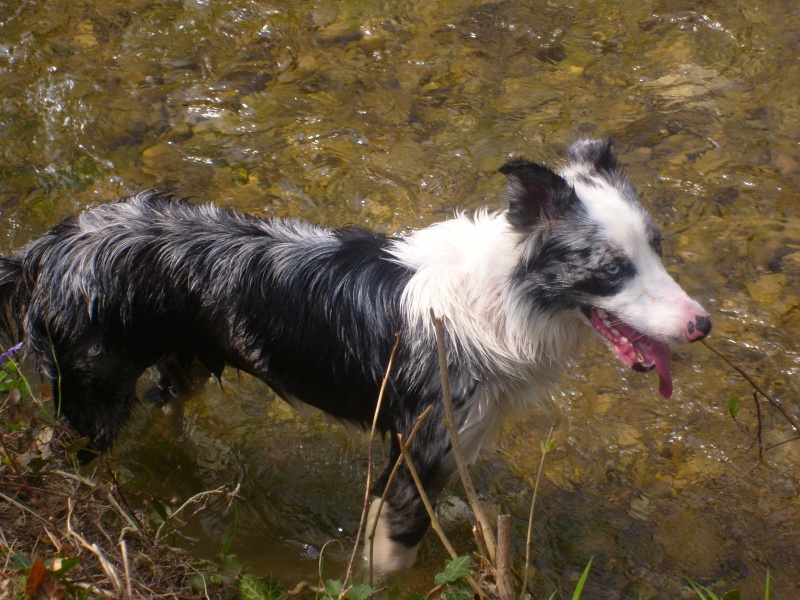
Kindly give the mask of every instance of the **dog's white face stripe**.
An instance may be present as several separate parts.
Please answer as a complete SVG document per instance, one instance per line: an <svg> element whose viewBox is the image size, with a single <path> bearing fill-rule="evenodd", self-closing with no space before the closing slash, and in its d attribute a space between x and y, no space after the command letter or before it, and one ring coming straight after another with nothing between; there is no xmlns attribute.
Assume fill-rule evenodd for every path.
<svg viewBox="0 0 800 600"><path fill-rule="evenodd" d="M586 209L590 217L606 231L610 239L619 244L624 251L633 259L650 255L654 257L656 262L660 262L649 243L649 239L646 222L638 206L634 205L622 198L618 190L600 178L592 178L594 185L587 185L579 180L573 182L573 186L578 197Z"/></svg>
<svg viewBox="0 0 800 600"><path fill-rule="evenodd" d="M563 175L574 187L577 197L585 207L590 218L599 225L609 240L631 260L637 274L620 293L603 299L598 305L604 309L617 315L643 332L666 343L677 344L685 342L683 335L687 323L705 312L696 302L690 299L668 273L651 245L646 214L638 203L633 203L623 198L619 190L602 177L591 176L584 172L579 177L576 170L567 170Z"/></svg>

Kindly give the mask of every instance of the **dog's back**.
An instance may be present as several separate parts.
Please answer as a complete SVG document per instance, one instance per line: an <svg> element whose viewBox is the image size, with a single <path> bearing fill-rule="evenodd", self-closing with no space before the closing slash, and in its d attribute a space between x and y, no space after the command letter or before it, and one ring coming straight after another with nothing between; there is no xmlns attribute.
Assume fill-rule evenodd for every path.
<svg viewBox="0 0 800 600"><path fill-rule="evenodd" d="M199 363L205 371L219 376L226 364L258 376L291 401L297 398L342 418L366 421L371 417L384 364L399 324L399 290L409 275L384 252L390 240L379 234L359 229L334 231L294 220L267 220L153 194L143 194L98 207L65 221L3 263L0 291L24 332L29 348L53 383L63 413L78 432L90 436L97 450L107 450L135 403L135 382L147 367L164 362L172 372L164 375L173 381Z"/></svg>

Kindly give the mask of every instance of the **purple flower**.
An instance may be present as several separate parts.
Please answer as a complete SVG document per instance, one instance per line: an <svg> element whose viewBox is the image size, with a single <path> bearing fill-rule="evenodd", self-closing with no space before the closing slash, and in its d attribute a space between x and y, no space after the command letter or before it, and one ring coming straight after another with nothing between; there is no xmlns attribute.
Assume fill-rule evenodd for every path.
<svg viewBox="0 0 800 600"><path fill-rule="evenodd" d="M15 355L23 346L24 342L21 342L10 348L5 352L0 355L0 370L4 367L7 361Z"/></svg>

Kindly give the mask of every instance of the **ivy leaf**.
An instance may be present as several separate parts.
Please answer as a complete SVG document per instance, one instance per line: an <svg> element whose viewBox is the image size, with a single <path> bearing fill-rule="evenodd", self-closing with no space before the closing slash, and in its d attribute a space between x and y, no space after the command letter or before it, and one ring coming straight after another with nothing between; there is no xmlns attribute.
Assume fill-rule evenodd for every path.
<svg viewBox="0 0 800 600"><path fill-rule="evenodd" d="M436 585L443 585L452 583L463 577L469 576L471 573L470 564L471 566L471 559L469 555L465 555L455 559L446 561L445 568L443 572L436 575L435 580Z"/></svg>
<svg viewBox="0 0 800 600"><path fill-rule="evenodd" d="M151 507L156 514L160 517L163 522L168 522L169 517L168 512L164 504L157 500L153 500Z"/></svg>
<svg viewBox="0 0 800 600"><path fill-rule="evenodd" d="M283 600L287 597L285 591L278 581L277 577L271 574L265 577L259 578L249 574L245 574L242 578L239 585L239 591L243 600Z"/></svg>
<svg viewBox="0 0 800 600"><path fill-rule="evenodd" d="M475 596L475 592L470 585L465 582L457 582L444 594L448 600L472 600Z"/></svg>
<svg viewBox="0 0 800 600"><path fill-rule="evenodd" d="M349 590L346 597L352 600L368 600L372 596L373 590L371 586L365 583L362 583L355 585Z"/></svg>

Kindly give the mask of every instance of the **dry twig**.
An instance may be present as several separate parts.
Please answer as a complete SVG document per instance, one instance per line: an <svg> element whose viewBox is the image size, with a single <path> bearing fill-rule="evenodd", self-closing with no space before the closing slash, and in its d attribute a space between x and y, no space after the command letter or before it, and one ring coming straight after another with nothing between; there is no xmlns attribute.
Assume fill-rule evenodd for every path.
<svg viewBox="0 0 800 600"><path fill-rule="evenodd" d="M123 592L122 584L114 566L106 558L99 546L95 543L91 544L79 533L73 529L71 522L73 507L73 501L69 498L68 503L69 511L66 522L68 531L74 538L78 540L83 547L94 554L97 558L103 570L111 582L117 595L121 596Z"/></svg>
<svg viewBox="0 0 800 600"><path fill-rule="evenodd" d="M370 555L369 559L370 567L370 573L369 580L371 586L373 579L373 571L372 573L374 540L377 529L378 521L389 491L399 469L402 465L404 461L404 456L401 452L394 465L386 484L378 505L374 522L368 537L370 541ZM408 437L407 446L411 445L420 427L423 422L431 412L433 407L430 404L420 415L417 419L413 428Z"/></svg>
<svg viewBox="0 0 800 600"><path fill-rule="evenodd" d="M496 556L496 581L499 600L514 600L514 587L513 587L511 531L512 520L510 515L499 515L498 520L497 555Z"/></svg>
<svg viewBox="0 0 800 600"><path fill-rule="evenodd" d="M445 336L443 320L435 315L432 308L430 312L436 335L444 405L447 429L449 433L453 455L467 496L474 514L479 524L483 538L489 554L490 561L494 562L496 554L496 541L489 521L480 503L469 473L458 439L458 433L450 386L450 382L445 343Z"/></svg>
<svg viewBox="0 0 800 600"><path fill-rule="evenodd" d="M781 404L769 394L765 392L763 388L740 367L710 344L707 340L700 340L703 345L718 356L745 379L751 386L756 391L768 401L772 406L778 410L785 419L793 428L800 436L800 423L793 416L789 414Z"/></svg>
<svg viewBox="0 0 800 600"><path fill-rule="evenodd" d="M413 479L431 521L432 527L437 534L448 553L454 560L458 558L458 555L447 537L436 516L432 506L423 487L410 456L407 445L403 439L402 434L398 434L398 439L401 451L405 459L406 465ZM466 577L465 579L473 589L482 599L486 598L486 594L472 577Z"/></svg>
<svg viewBox="0 0 800 600"><path fill-rule="evenodd" d="M373 462L372 458L374 441L377 429L377 424L386 388L396 353L399 347L400 341L400 335L395 333L395 342L391 352L380 390L374 413L370 436L368 443L368 459L365 492L359 524L353 550L343 582L342 591L338 598L341 600L346 592L360 544L361 538L366 519L372 481L372 470Z"/></svg>

